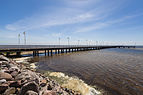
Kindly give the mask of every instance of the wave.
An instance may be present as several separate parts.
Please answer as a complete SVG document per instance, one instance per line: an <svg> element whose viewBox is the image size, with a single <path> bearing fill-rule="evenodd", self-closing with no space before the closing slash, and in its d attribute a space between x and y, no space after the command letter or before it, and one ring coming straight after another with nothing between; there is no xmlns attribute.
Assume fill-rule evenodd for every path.
<svg viewBox="0 0 143 95"><path fill-rule="evenodd" d="M102 92L97 90L94 88L85 83L84 81L76 77L68 77L70 76L63 74L65 73L57 72L49 72L49 74L48 75L52 77L60 78L61 81L61 78L64 82L61 83L62 86L67 88L70 89L74 90L75 91L79 92L83 95L102 95Z"/></svg>

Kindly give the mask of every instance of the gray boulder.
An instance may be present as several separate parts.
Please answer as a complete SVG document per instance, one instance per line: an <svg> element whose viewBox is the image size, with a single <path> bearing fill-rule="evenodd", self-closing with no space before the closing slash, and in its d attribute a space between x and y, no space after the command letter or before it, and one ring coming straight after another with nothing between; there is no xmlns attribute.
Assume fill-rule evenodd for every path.
<svg viewBox="0 0 143 95"><path fill-rule="evenodd" d="M29 82L24 85L22 87L20 91L20 94L18 95L25 95L27 92L28 91L30 90L35 92L38 93L39 93L39 86L34 82Z"/></svg>

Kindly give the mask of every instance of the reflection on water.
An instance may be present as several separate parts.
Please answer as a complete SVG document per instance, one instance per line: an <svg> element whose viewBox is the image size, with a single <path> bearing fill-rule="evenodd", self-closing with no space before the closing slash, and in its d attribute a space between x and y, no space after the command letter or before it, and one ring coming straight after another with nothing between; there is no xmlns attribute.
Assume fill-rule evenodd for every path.
<svg viewBox="0 0 143 95"><path fill-rule="evenodd" d="M69 75L73 76L77 76L82 79L87 83L91 85L98 85L98 86L103 88L106 90L105 94L112 95L142 95L143 91L143 53L137 53L136 54L137 50L121 49L120 49L109 49L105 50L102 50L88 51L73 53L61 55L59 55L51 57L39 57L34 58L35 61L39 61L39 69L46 70L61 72L63 72Z"/></svg>

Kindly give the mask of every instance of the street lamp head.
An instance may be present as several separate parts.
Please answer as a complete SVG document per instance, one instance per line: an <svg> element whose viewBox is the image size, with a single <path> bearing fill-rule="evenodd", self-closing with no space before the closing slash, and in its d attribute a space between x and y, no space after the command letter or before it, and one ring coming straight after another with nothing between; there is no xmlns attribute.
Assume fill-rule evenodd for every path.
<svg viewBox="0 0 143 95"><path fill-rule="evenodd" d="M26 33L24 30L23 34L25 35Z"/></svg>
<svg viewBox="0 0 143 95"><path fill-rule="evenodd" d="M69 39L69 37L66 38Z"/></svg>

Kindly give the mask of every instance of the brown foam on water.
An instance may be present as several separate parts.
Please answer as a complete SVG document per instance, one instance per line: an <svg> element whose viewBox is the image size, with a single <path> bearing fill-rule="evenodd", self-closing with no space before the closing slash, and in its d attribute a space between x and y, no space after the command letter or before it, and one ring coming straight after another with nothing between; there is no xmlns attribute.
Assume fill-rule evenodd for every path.
<svg viewBox="0 0 143 95"><path fill-rule="evenodd" d="M103 93L99 91L86 84L84 81L76 77L70 77L64 74L65 73L57 72L52 72L48 74L50 75L48 76L53 76L58 78L62 78L64 81L62 85L64 87L74 90L79 92L83 95L100 95Z"/></svg>

